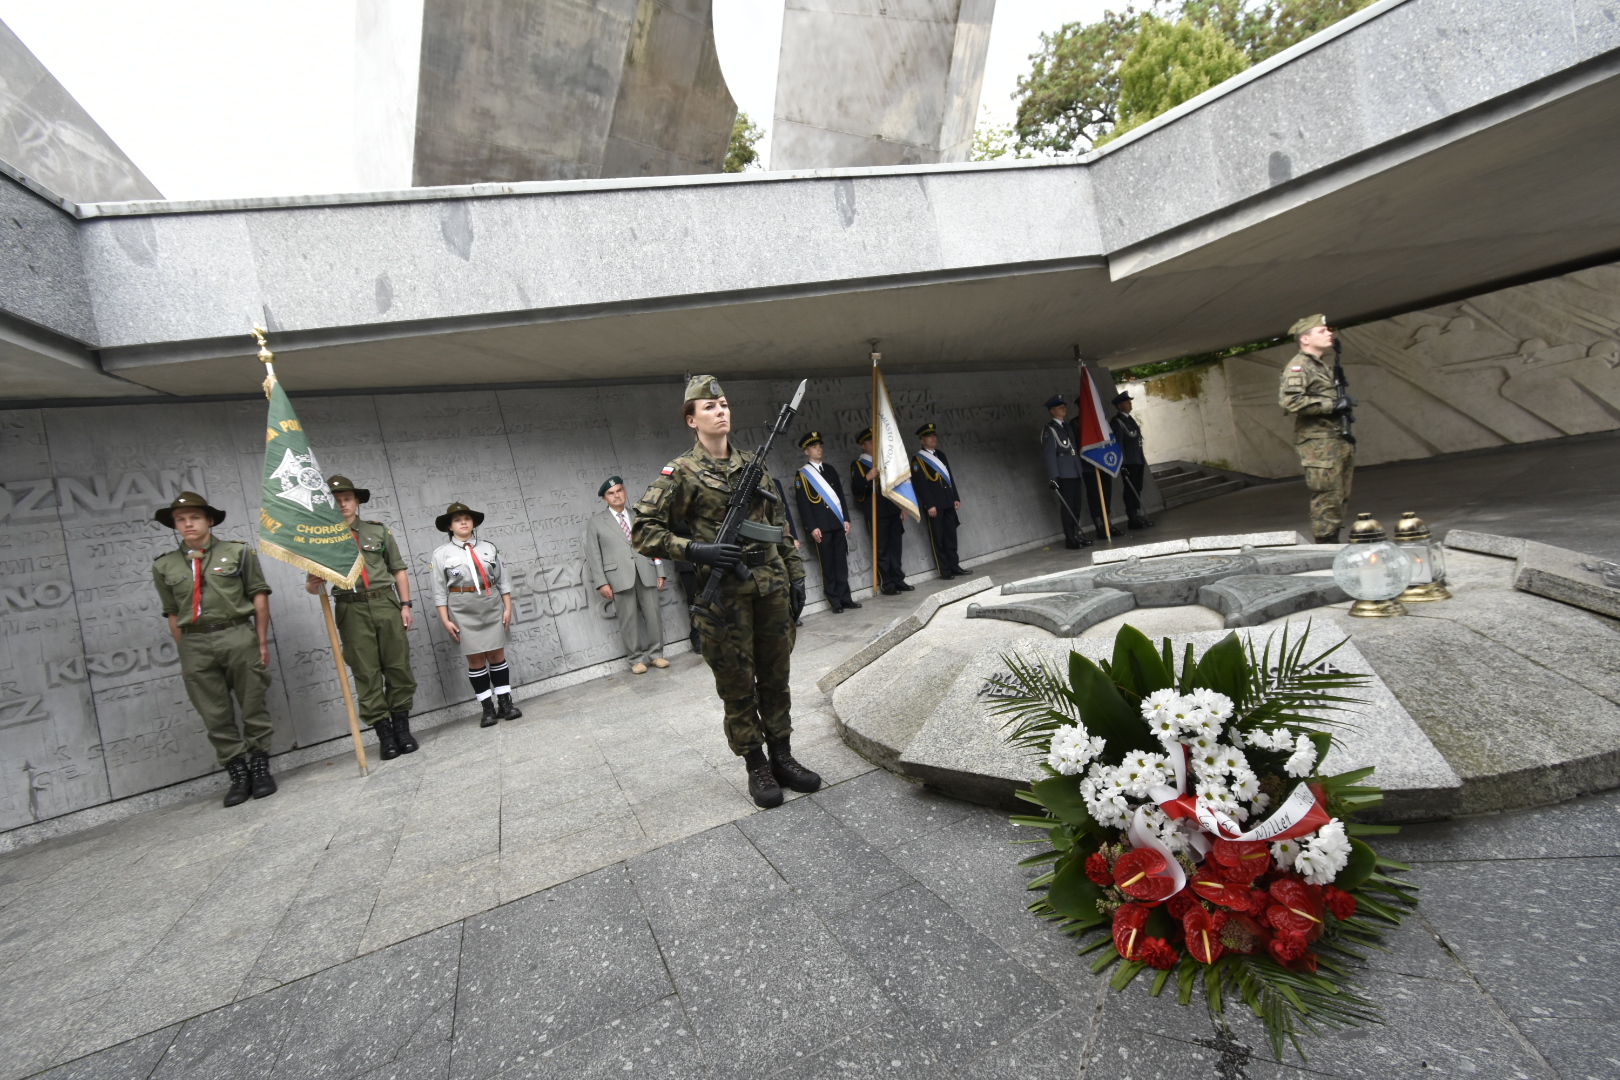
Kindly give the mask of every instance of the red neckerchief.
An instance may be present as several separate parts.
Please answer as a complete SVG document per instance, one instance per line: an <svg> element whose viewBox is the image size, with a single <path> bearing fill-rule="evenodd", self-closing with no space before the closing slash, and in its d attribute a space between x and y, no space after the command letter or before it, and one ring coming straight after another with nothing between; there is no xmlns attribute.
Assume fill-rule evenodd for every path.
<svg viewBox="0 0 1620 1080"><path fill-rule="evenodd" d="M465 549L471 557L474 566L479 576L483 592L489 592L491 587L485 570L476 553L475 547L476 539L465 544Z"/></svg>
<svg viewBox="0 0 1620 1080"><path fill-rule="evenodd" d="M362 581L366 589L369 591L369 577L365 565L365 553L360 541L357 525L351 525L351 535L353 536L361 557L360 565Z"/></svg>
<svg viewBox="0 0 1620 1080"><path fill-rule="evenodd" d="M192 558L194 570L193 618L194 622L200 619L204 583L203 564L206 558L206 552L202 552L204 558Z"/></svg>

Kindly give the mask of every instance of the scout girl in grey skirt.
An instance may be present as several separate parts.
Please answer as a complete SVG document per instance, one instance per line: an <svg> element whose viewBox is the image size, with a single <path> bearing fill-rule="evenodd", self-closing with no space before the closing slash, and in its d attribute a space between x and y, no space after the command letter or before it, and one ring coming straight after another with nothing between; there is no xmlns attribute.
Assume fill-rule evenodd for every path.
<svg viewBox="0 0 1620 1080"><path fill-rule="evenodd" d="M510 677L505 652L512 613L509 582L496 546L474 536L485 515L455 501L435 520L437 529L450 535L450 541L435 550L432 559L434 601L442 624L468 661L470 682L483 708L481 727L494 726L498 719L515 719L522 716L510 697Z"/></svg>

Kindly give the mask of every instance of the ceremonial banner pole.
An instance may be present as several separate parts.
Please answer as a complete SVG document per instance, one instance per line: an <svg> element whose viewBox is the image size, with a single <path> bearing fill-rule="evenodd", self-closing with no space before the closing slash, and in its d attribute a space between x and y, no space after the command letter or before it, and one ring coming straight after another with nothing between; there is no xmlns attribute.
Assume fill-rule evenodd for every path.
<svg viewBox="0 0 1620 1080"><path fill-rule="evenodd" d="M266 377L262 386L270 406L266 427L266 452L260 516L260 548L263 553L331 583L352 589L361 572L363 556L358 551L352 560L346 556L352 545L350 531L331 495L290 402L275 376L272 352L268 349L264 329L255 326L251 332L258 344L258 359L265 364ZM355 702L342 656L341 642L327 589L322 585L319 595L360 775L367 776L368 768Z"/></svg>
<svg viewBox="0 0 1620 1080"><path fill-rule="evenodd" d="M876 341L872 341L872 395L871 426L873 453L873 476L870 480L872 553L873 595L879 595L881 591L878 563L878 500L881 481L878 468L878 382L879 374L877 369L882 355L875 349Z"/></svg>
<svg viewBox="0 0 1620 1080"><path fill-rule="evenodd" d="M1079 347L1076 343L1073 347L1075 358L1080 369L1080 383L1076 398L1077 414L1077 428L1083 427L1082 418L1085 414L1082 410L1093 407L1094 388L1089 385L1085 364L1080 355ZM1098 497L1105 538L1111 543L1111 526L1108 503L1101 478L1102 470L1092 463L1098 491ZM1084 450L1084 439L1080 437L1081 432L1077 431L1077 441L1081 443Z"/></svg>

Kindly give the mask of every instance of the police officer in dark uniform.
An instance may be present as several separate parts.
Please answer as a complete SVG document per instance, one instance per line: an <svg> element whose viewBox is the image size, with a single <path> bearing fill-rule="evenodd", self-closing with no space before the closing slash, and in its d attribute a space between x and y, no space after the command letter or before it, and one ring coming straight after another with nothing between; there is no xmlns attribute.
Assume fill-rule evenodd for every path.
<svg viewBox="0 0 1620 1080"><path fill-rule="evenodd" d="M902 566L903 514L899 506L878 492L874 495L873 431L867 427L856 437L862 453L851 465L852 491L854 502L866 518L867 535L870 535L874 499L877 504L877 557L880 591L886 595L894 595L915 588L905 582Z"/></svg>
<svg viewBox="0 0 1620 1080"><path fill-rule="evenodd" d="M799 519L815 546L822 577L824 595L832 612L839 613L848 608L860 608L860 604L853 600L848 581L848 537L851 527L848 518L850 508L835 469L826 466L823 460L825 448L820 431L810 431L798 443L808 461L794 475L795 498Z"/></svg>
<svg viewBox="0 0 1620 1080"><path fill-rule="evenodd" d="M1042 448L1050 484L1060 500L1060 516L1067 549L1078 549L1092 545L1083 535L1079 518L1086 497L1076 434L1067 420L1068 406L1060 395L1055 395L1045 403L1051 418L1042 430Z"/></svg>
<svg viewBox="0 0 1620 1080"><path fill-rule="evenodd" d="M1145 518L1141 508L1141 495L1146 477L1146 464L1143 435L1139 426L1132 415L1133 407L1131 394L1122 390L1111 400L1117 411L1110 421L1115 437L1121 448L1123 460L1121 475L1124 482L1124 499L1130 528L1139 529L1154 526L1154 522Z"/></svg>
<svg viewBox="0 0 1620 1080"><path fill-rule="evenodd" d="M940 577L947 580L970 573L960 565L957 545L960 499L959 487L947 457L938 447L939 440L936 425L930 422L916 430L922 447L911 461L913 490L930 531L933 554Z"/></svg>

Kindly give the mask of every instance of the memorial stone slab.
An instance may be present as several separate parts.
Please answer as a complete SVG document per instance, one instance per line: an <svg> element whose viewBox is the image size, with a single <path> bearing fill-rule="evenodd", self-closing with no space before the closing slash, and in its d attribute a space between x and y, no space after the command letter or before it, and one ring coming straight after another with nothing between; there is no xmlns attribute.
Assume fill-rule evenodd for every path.
<svg viewBox="0 0 1620 1080"><path fill-rule="evenodd" d="M1130 593L1112 589L1098 588L1082 593L1045 595L1011 603L991 606L970 605L965 617L980 619L998 619L1037 626L1059 637L1075 637L1091 626L1137 607L1137 601Z"/></svg>
<svg viewBox="0 0 1620 1080"><path fill-rule="evenodd" d="M913 613L894 620L856 653L818 679L817 687L824 693L829 693L853 674L866 666L927 625L940 608L990 589L993 584L989 578L981 578L938 592L924 599Z"/></svg>
<svg viewBox="0 0 1620 1080"><path fill-rule="evenodd" d="M1269 547L1303 545L1307 541L1296 532L1290 531L1265 532L1195 537L1188 541L1189 549L1194 552L1215 550L1240 549L1247 546L1258 547Z"/></svg>
<svg viewBox="0 0 1620 1080"><path fill-rule="evenodd" d="M1448 532L1443 541L1445 546L1482 554L1517 559L1522 553L1525 541L1519 538L1476 532L1468 530L1453 529Z"/></svg>
<svg viewBox="0 0 1620 1080"><path fill-rule="evenodd" d="M1304 578L1263 575L1235 575L1204 586L1198 592L1198 603L1225 615L1225 627L1232 628L1254 626L1308 609L1346 601L1348 597L1331 578Z"/></svg>
<svg viewBox="0 0 1620 1080"><path fill-rule="evenodd" d="M1221 554L1189 556L1181 558L1131 562L1107 569L1095 577L1093 584L1097 590L1123 590L1133 595L1138 606L1147 607L1177 606L1197 602L1199 588L1226 577L1257 574L1259 568L1256 559L1247 555Z"/></svg>
<svg viewBox="0 0 1620 1080"><path fill-rule="evenodd" d="M1182 539L1140 545L1124 548L1095 552L1092 557L1092 565L1097 566L1126 562L1132 559L1146 559L1159 556L1188 553L1191 549L1189 541Z"/></svg>
<svg viewBox="0 0 1620 1080"><path fill-rule="evenodd" d="M1271 575L1284 575L1306 573L1316 571L1331 570L1338 548L1308 546L1297 549L1270 551L1257 551L1244 553L1255 560L1260 573Z"/></svg>
<svg viewBox="0 0 1620 1080"><path fill-rule="evenodd" d="M1620 589L1606 582L1600 569L1601 561L1595 557L1532 541L1525 541L1515 569L1514 584L1515 588L1620 619Z"/></svg>
<svg viewBox="0 0 1620 1080"><path fill-rule="evenodd" d="M1100 569L1093 567L1080 569L1003 584L1000 591L1002 595L1063 592L1083 592L1091 589L1093 580Z"/></svg>

